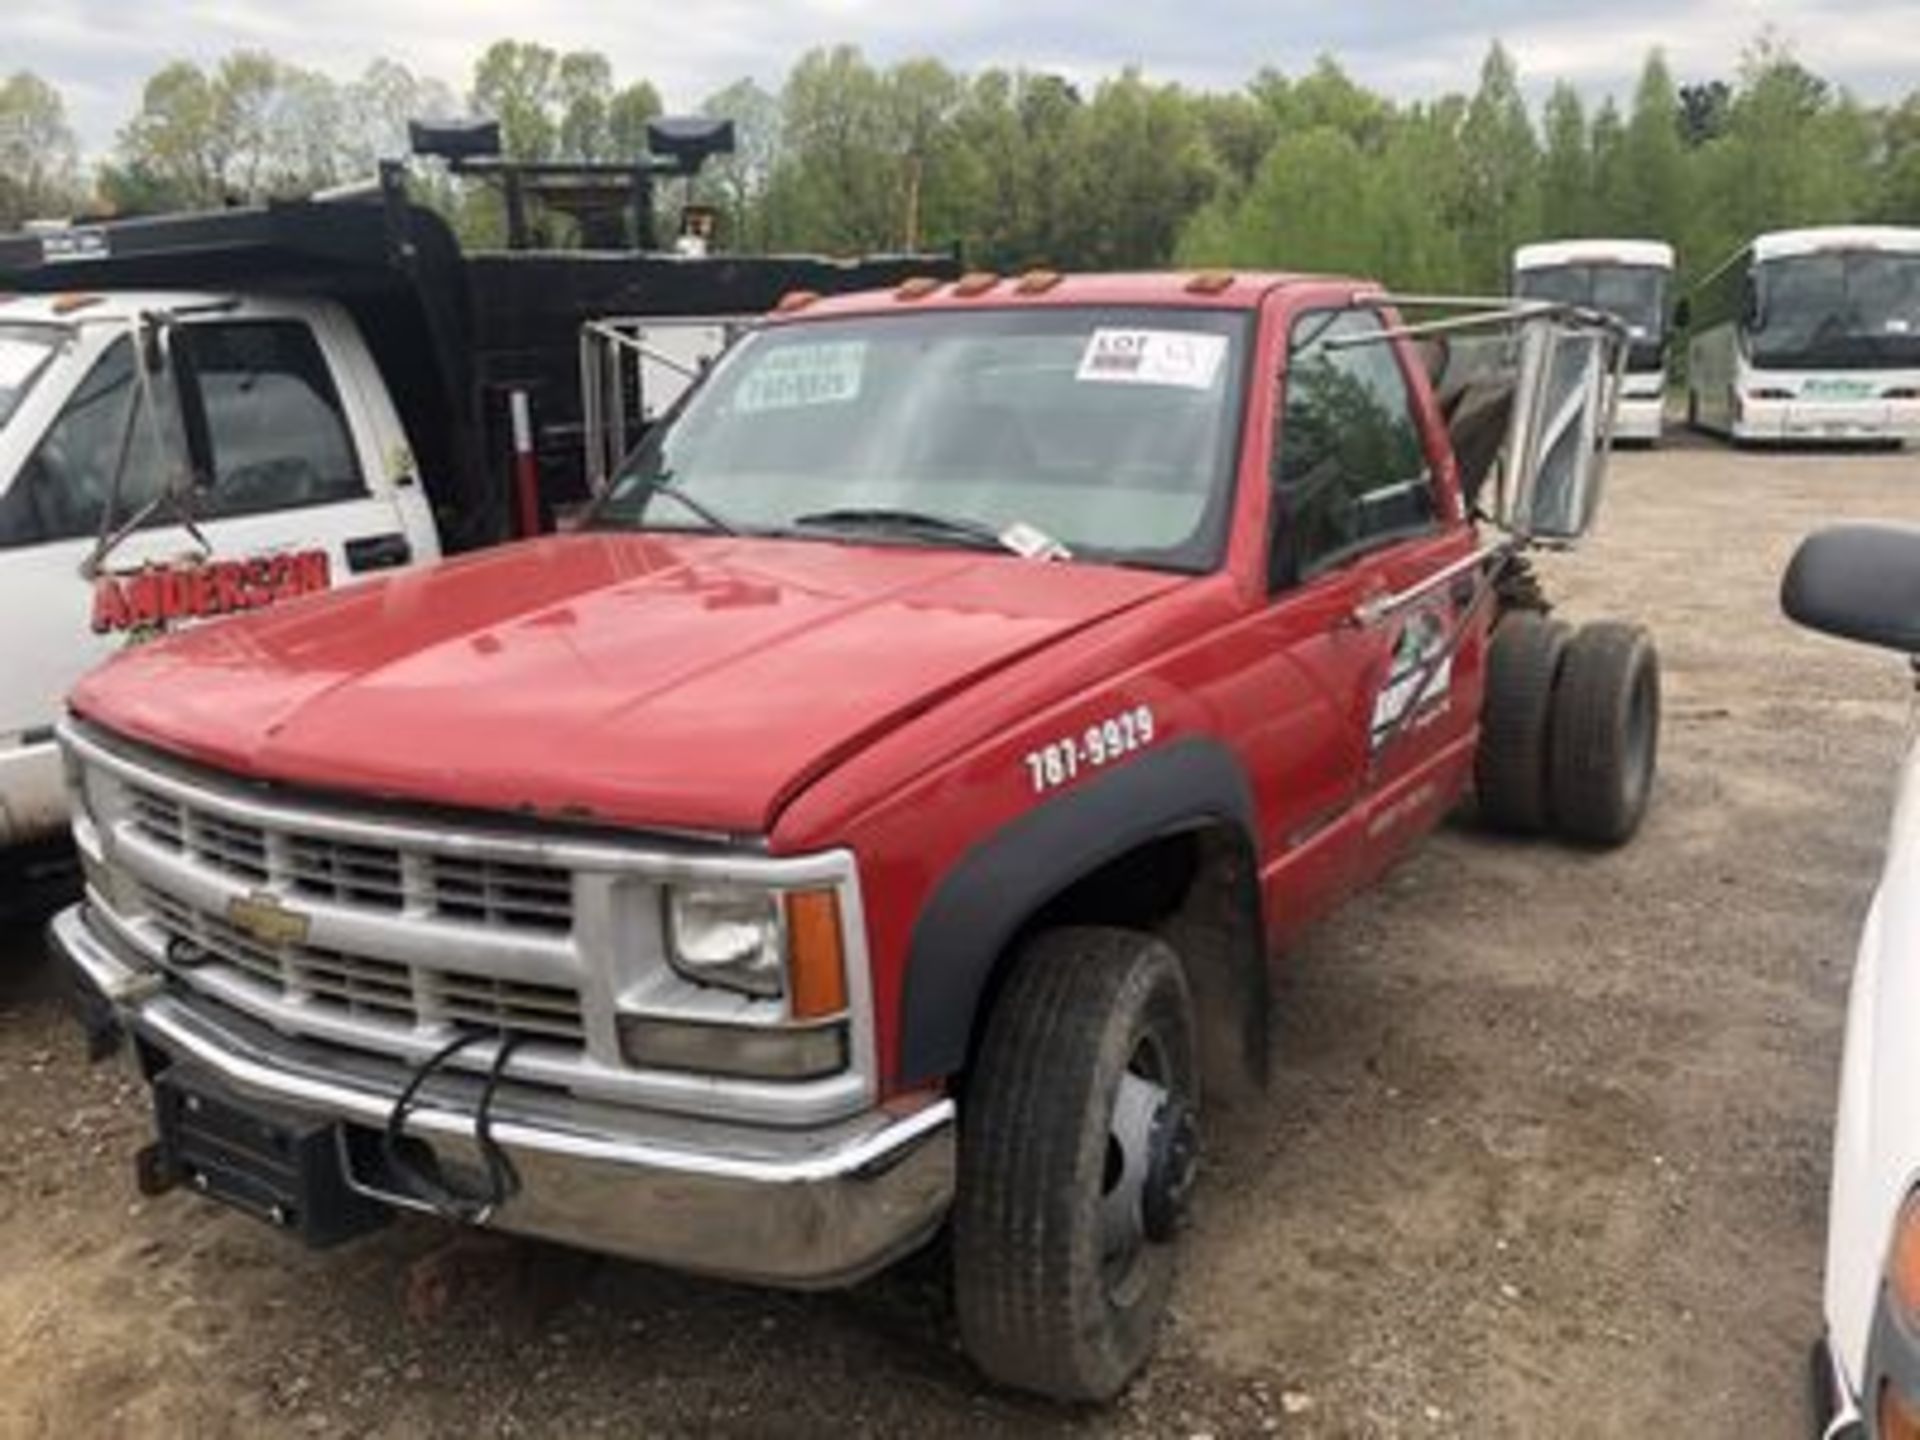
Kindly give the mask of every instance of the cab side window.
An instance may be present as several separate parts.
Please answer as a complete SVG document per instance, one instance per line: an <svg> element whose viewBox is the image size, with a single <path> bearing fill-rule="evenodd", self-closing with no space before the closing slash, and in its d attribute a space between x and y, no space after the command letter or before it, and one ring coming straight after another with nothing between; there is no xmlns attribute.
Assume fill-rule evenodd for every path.
<svg viewBox="0 0 1920 1440"><path fill-rule="evenodd" d="M1308 313L1295 324L1278 439L1271 472L1274 497L1270 578L1275 588L1304 581L1365 551L1430 529L1438 515L1426 456L1405 379L1392 344L1378 338L1384 327L1370 311Z"/></svg>
<svg viewBox="0 0 1920 1440"><path fill-rule="evenodd" d="M243 515L358 498L367 492L339 395L311 329L299 321L200 322L184 328L179 339L189 352L204 421L208 485L199 499L199 512L213 517Z"/></svg>
<svg viewBox="0 0 1920 1440"><path fill-rule="evenodd" d="M119 499L113 523L124 523L159 494L165 470L135 371L131 341L119 338L99 357L0 500L0 549L98 535L118 471Z"/></svg>

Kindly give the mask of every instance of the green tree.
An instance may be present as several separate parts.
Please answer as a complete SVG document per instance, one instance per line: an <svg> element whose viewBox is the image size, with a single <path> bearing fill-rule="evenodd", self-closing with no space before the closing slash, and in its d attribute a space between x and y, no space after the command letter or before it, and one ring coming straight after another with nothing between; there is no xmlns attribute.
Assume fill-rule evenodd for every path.
<svg viewBox="0 0 1920 1440"><path fill-rule="evenodd" d="M780 156L780 113L778 100L750 78L743 78L708 97L700 106L702 115L732 121L735 130L735 153L709 161L700 181L702 197L723 207L728 221L723 241L735 248L767 248L769 241L765 219L765 193Z"/></svg>
<svg viewBox="0 0 1920 1440"><path fill-rule="evenodd" d="M1483 65L1479 87L1469 104L1460 135L1465 167L1466 211L1463 236L1469 282L1478 287L1502 288L1514 246L1537 235L1540 227L1539 149L1512 60L1502 45L1495 41Z"/></svg>
<svg viewBox="0 0 1920 1440"><path fill-rule="evenodd" d="M14 229L24 219L64 214L75 204L78 185L78 151L60 92L36 74L21 69L0 80L0 230Z"/></svg>
<svg viewBox="0 0 1920 1440"><path fill-rule="evenodd" d="M1688 200L1687 164L1682 135L1683 115L1677 91L1661 51L1655 50L1649 54L1642 71L1624 138L1624 171L1619 199L1622 207L1612 218L1616 226L1635 236L1677 242L1685 225Z"/></svg>
<svg viewBox="0 0 1920 1440"><path fill-rule="evenodd" d="M1219 176L1205 148L1203 134L1184 93L1176 86L1151 84L1132 68L1099 86L1074 127L1072 193L1083 231L1067 263L1103 269L1163 265L1173 253L1182 222L1211 197Z"/></svg>
<svg viewBox="0 0 1920 1440"><path fill-rule="evenodd" d="M608 141L612 158L630 160L648 152L647 124L662 113L662 100L657 90L649 81L639 80L620 88L614 92L607 106Z"/></svg>
<svg viewBox="0 0 1920 1440"><path fill-rule="evenodd" d="M1608 95L1594 113L1590 136L1591 203L1587 215L1589 229L1605 232L1618 232L1625 228L1624 217L1629 206L1625 124L1612 97Z"/></svg>
<svg viewBox="0 0 1920 1440"><path fill-rule="evenodd" d="M1543 234L1553 237L1571 237L1588 233L1593 227L1591 218L1595 209L1593 193L1594 169L1585 110L1578 91L1565 82L1556 83L1544 109L1545 144L1541 177Z"/></svg>
<svg viewBox="0 0 1920 1440"><path fill-rule="evenodd" d="M499 121L503 155L515 160L543 160L553 156L559 141L559 125L553 109L558 96L559 54L540 44L504 39L492 43L476 63L468 101L475 112Z"/></svg>

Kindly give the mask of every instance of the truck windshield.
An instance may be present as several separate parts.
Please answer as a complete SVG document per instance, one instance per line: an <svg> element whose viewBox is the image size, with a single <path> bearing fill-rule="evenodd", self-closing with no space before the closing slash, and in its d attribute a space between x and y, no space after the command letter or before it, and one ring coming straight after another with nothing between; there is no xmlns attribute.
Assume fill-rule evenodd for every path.
<svg viewBox="0 0 1920 1440"><path fill-rule="evenodd" d="M1520 297L1580 305L1614 315L1628 326L1632 344L1628 367L1635 370L1660 369L1669 271L1659 266L1593 263L1549 266L1521 271L1516 278L1516 292Z"/></svg>
<svg viewBox="0 0 1920 1440"><path fill-rule="evenodd" d="M750 336L732 350L671 422L655 428L614 481L594 520L601 527L698 530L723 522L740 530L830 537L836 531L924 544L976 544L1021 525L1061 544L1072 556L1190 571L1218 564L1238 432L1247 316L1237 312L1175 308L1039 307L838 319L778 325Z"/></svg>
<svg viewBox="0 0 1920 1440"><path fill-rule="evenodd" d="M63 333L58 327L38 324L0 324L0 428L6 424L39 377L60 343Z"/></svg>
<svg viewBox="0 0 1920 1440"><path fill-rule="evenodd" d="M1753 362L1766 369L1859 369L1920 367L1920 255L1865 251L1829 252L1764 261L1755 267L1757 312L1749 330Z"/></svg>

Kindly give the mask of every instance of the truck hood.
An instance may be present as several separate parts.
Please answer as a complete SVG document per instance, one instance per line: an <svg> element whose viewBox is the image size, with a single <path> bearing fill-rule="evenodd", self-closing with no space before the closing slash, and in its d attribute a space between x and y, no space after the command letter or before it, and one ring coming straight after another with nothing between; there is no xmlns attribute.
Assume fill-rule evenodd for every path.
<svg viewBox="0 0 1920 1440"><path fill-rule="evenodd" d="M132 648L82 681L71 698L74 712L121 734L232 773L325 790L647 828L765 834L786 800L864 741L1059 638L1181 584L1180 576L932 549L653 533L557 536L363 584Z"/></svg>

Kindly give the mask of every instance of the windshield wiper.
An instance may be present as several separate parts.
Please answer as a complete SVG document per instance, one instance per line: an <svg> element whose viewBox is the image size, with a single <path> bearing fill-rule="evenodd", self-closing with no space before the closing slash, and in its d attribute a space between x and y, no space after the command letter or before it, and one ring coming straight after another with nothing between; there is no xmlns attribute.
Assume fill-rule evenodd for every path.
<svg viewBox="0 0 1920 1440"><path fill-rule="evenodd" d="M731 536L742 534L739 526L673 483L672 471L663 471L643 483L646 496L663 495L677 502L713 530Z"/></svg>
<svg viewBox="0 0 1920 1440"><path fill-rule="evenodd" d="M993 527L977 521L896 507L843 507L807 513L795 517L791 523L797 528L853 530L868 529L931 537L958 542L972 548L1020 554L1025 552Z"/></svg>

